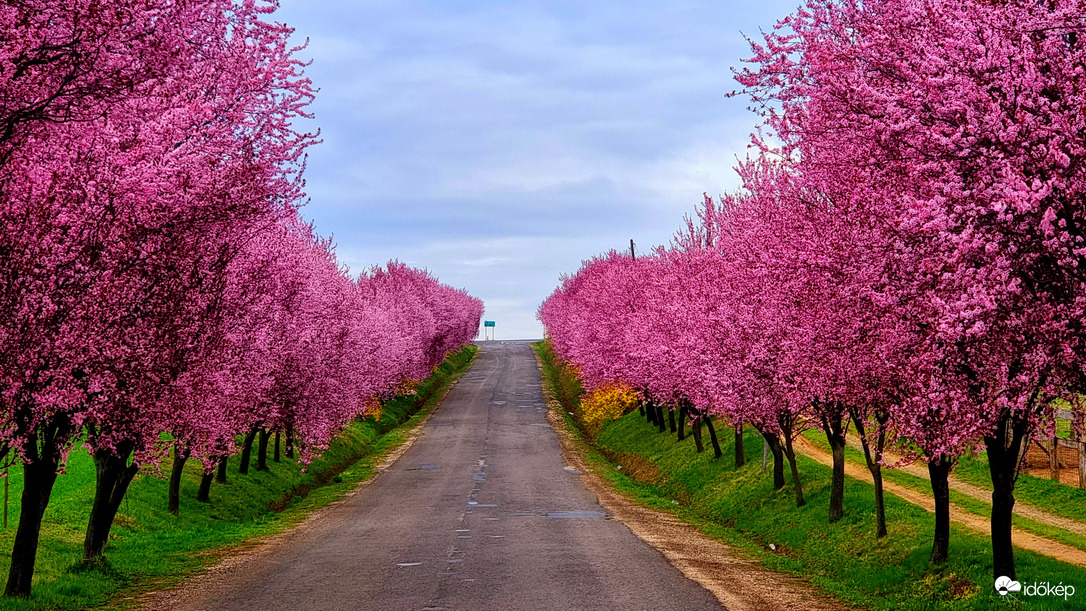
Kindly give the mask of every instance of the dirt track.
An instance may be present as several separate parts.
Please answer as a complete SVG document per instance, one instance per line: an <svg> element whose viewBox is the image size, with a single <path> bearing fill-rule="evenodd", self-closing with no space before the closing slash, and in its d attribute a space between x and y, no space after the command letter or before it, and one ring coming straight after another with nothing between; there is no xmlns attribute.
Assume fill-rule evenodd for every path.
<svg viewBox="0 0 1086 611"><path fill-rule="evenodd" d="M1086 567L1086 551L1082 550L1012 527L1013 545L1066 562ZM934 503L931 496L913 489L884 480L884 490L928 511L934 512ZM955 522L987 535L991 533L989 519L969 512L963 508L952 503L950 507L951 521ZM803 438L799 437L795 444L796 450L828 466L832 465L832 455ZM845 471L848 477L872 483L873 479L867 467L846 460ZM984 489L954 479L951 485L952 489L973 496ZM1033 514L1025 513L1031 509L1027 506L1021 511L1016 503L1015 512L1041 522L1034 515L1042 515L1048 519L1069 520L1033 509ZM926 470L922 475L911 471L905 471L926 478ZM990 493L986 493L986 498L978 499L990 501ZM1083 525L1070 520L1078 529ZM973 495L963 491L963 489L972 489ZM920 468L912 466L915 471Z"/></svg>
<svg viewBox="0 0 1086 611"><path fill-rule="evenodd" d="M1086 524L1078 521L1049 513L1031 505L1016 501L1014 508L1014 513L1023 517L1081 535L1086 537ZM991 490L956 479L952 472L947 482L951 489L962 494L991 505ZM909 464L895 469L923 479L930 479L926 467L916 464ZM862 451L859 440L849 440L849 445ZM891 461L899 461L900 457L887 453L887 458ZM1077 486L1077 473L1073 473L1074 483ZM805 440L806 447L815 447Z"/></svg>

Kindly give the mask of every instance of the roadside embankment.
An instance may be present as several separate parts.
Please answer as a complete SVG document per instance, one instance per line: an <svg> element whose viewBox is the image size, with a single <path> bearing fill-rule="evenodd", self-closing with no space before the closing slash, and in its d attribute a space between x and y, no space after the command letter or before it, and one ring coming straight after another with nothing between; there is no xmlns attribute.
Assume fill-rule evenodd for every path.
<svg viewBox="0 0 1086 611"><path fill-rule="evenodd" d="M832 525L827 519L831 477L830 468L804 455L797 458L807 504L797 508L791 484L775 492L771 475L761 473L761 438L749 430L743 439L747 464L737 469L730 458L734 453L732 434L720 436L724 459L714 460L712 452L697 453L692 438L679 442L672 433L660 433L635 411L605 425L589 440L568 414L576 412L580 388L575 376L555 361L542 345L538 345L545 379L567 415L566 425L597 451L587 459L617 491L645 506L661 510L695 526L767 568L799 577L845 604L860 608L959 611L997 608L1048 609L1082 608L1060 598L1020 597L1016 603L1001 598L992 587L990 543L984 534L956 524L951 529L949 562L936 568L929 565L934 523L931 513L888 492L886 506L889 536L875 540L873 486L851 478L845 485L845 517ZM1086 596L1086 570L1027 550L1017 549L1018 581L1072 584L1077 588L1076 597Z"/></svg>
<svg viewBox="0 0 1086 611"><path fill-rule="evenodd" d="M195 497L204 471L198 460L188 461L182 482L180 515L174 516L167 511L167 480L153 473L137 474L118 513L105 552L105 562L87 567L79 565L96 475L93 462L82 448L71 452L65 473L58 478L42 529L32 596L28 599L0 598L0 609L82 609L106 606L122 609L136 604L144 593L172 585L199 572L225 556L251 546L264 537L283 531L351 492L378 470L385 457L399 448L472 362L477 347L470 345L441 364L430 377L416 386L414 394L400 396L383 404L380 417L353 421L318 459L306 466L282 453L277 463L269 453L266 471L250 468L247 474L239 474L236 456L228 461L227 482L212 484L209 503L198 502ZM11 501L8 530L0 532L0 549L10 549L16 523L21 482L19 469L11 469L8 494ZM7 554L0 556L0 572L8 570Z"/></svg>

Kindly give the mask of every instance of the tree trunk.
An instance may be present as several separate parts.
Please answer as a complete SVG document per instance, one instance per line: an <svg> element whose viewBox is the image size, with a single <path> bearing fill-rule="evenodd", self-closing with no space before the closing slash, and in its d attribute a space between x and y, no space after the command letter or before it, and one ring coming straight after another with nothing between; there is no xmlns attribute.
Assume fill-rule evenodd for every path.
<svg viewBox="0 0 1086 611"><path fill-rule="evenodd" d="M833 523L843 518L844 473L844 443L831 443L833 464L832 471L831 494L829 508L829 522Z"/></svg>
<svg viewBox="0 0 1086 611"><path fill-rule="evenodd" d="M267 460L267 453L269 438L268 430L263 426L259 431L259 435L256 470L261 471L268 471Z"/></svg>
<svg viewBox="0 0 1086 611"><path fill-rule="evenodd" d="M664 407L661 405L656 405L658 432L663 433L667 431L667 424L664 415Z"/></svg>
<svg viewBox="0 0 1086 611"><path fill-rule="evenodd" d="M239 469L239 474L248 474L250 460L251 458L252 446L257 434L260 430L259 427L254 427L246 434L240 458Z"/></svg>
<svg viewBox="0 0 1086 611"><path fill-rule="evenodd" d="M881 472L881 465L874 463L869 469L872 475L874 486L874 494L876 505L876 539L880 539L887 536L887 532L885 509L883 480Z"/></svg>
<svg viewBox="0 0 1086 611"><path fill-rule="evenodd" d="M639 414L643 417L647 416L646 415L646 412L643 401L639 400L638 403Z"/></svg>
<svg viewBox="0 0 1086 611"><path fill-rule="evenodd" d="M779 435L759 430L768 445L773 456L773 469L774 489L777 490L783 489L785 485L784 469L783 462L784 462L780 439Z"/></svg>
<svg viewBox="0 0 1086 611"><path fill-rule="evenodd" d="M949 504L950 498L948 480L949 472L953 461L943 455L928 462L929 475L933 492L935 509L935 528L932 553L929 561L933 564L941 564L947 562L948 554L950 522L949 513Z"/></svg>
<svg viewBox="0 0 1086 611"><path fill-rule="evenodd" d="M286 446L285 451L285 457L294 459L295 455L295 443L293 425L289 423L286 427L285 436L285 442Z"/></svg>
<svg viewBox="0 0 1086 611"><path fill-rule="evenodd" d="M211 485L216 476L216 469L217 465L213 465L211 470L206 470L202 477L196 498L197 502L209 502Z"/></svg>
<svg viewBox="0 0 1086 611"><path fill-rule="evenodd" d="M1028 422L1021 419L1005 419L1001 420L991 435L985 438L985 443L991 478L993 485L991 521L991 537L993 557L993 577L1006 576L1017 580L1011 533L1013 507L1015 503L1014 489L1019 470L1022 454L1022 444L1028 430Z"/></svg>
<svg viewBox="0 0 1086 611"><path fill-rule="evenodd" d="M227 463L228 457L227 455L223 455L218 462L216 480L219 483L225 484L227 481Z"/></svg>
<svg viewBox="0 0 1086 611"><path fill-rule="evenodd" d="M736 470L745 464L745 454L743 444L743 424L738 424L735 428L734 456Z"/></svg>
<svg viewBox="0 0 1086 611"><path fill-rule="evenodd" d="M783 435L785 443L784 452L789 462L793 484L795 489L796 503L797 507L801 507L805 505L805 501L799 476L798 467L792 441L791 430Z"/></svg>
<svg viewBox="0 0 1086 611"><path fill-rule="evenodd" d="M692 423L692 435L694 439L697 453L702 453L704 449L701 432L701 424L702 426L701 418L696 418Z"/></svg>
<svg viewBox="0 0 1086 611"><path fill-rule="evenodd" d="M274 443L274 447L273 458L274 462L279 463L281 454L280 449L280 444L281 432L278 428L275 432Z"/></svg>
<svg viewBox="0 0 1086 611"><path fill-rule="evenodd" d="M687 409L684 403L680 403L677 425L677 437L678 441L682 441L686 438L685 427L687 416Z"/></svg>
<svg viewBox="0 0 1086 611"><path fill-rule="evenodd" d="M668 414L669 426L670 432L675 433L677 432L676 419L675 413L674 406L668 406Z"/></svg>
<svg viewBox="0 0 1086 611"><path fill-rule="evenodd" d="M872 451L870 441L867 436L862 415L858 409L852 409L851 415L863 448L866 463L873 479L876 508L876 538L881 539L887 535L883 485L880 463L885 445L886 429L889 414L881 410L875 411L875 417L877 424L877 435L874 451Z"/></svg>
<svg viewBox="0 0 1086 611"><path fill-rule="evenodd" d="M101 557L113 523L121 503L132 480L138 471L138 466L127 464L133 450L132 443L121 443L114 451L100 450L93 453L93 458L96 470L96 484L94 498L85 535L83 563L91 563Z"/></svg>
<svg viewBox="0 0 1086 611"><path fill-rule="evenodd" d="M843 503L845 476L845 410L830 410L825 405L819 412L827 439L832 451L832 470L831 493L829 507L829 522L833 523L841 519L844 513Z"/></svg>
<svg viewBox="0 0 1086 611"><path fill-rule="evenodd" d="M174 449L174 457L168 491L168 509L174 516L179 515L180 505L180 484L184 470L184 466L189 456L189 449L181 447L181 442L176 442Z"/></svg>
<svg viewBox="0 0 1086 611"><path fill-rule="evenodd" d="M707 415L704 418L706 426L708 430L712 447L714 452L714 458L717 459L721 458L723 454L719 444L714 425L713 425L711 416Z"/></svg>
<svg viewBox="0 0 1086 611"><path fill-rule="evenodd" d="M42 443L43 449L40 457L37 448L37 435L33 435L25 444L26 449L31 451L30 460L23 460L24 483L20 504L19 522L12 548L8 581L4 595L26 597L30 595L42 520L56 479L60 456L48 439Z"/></svg>

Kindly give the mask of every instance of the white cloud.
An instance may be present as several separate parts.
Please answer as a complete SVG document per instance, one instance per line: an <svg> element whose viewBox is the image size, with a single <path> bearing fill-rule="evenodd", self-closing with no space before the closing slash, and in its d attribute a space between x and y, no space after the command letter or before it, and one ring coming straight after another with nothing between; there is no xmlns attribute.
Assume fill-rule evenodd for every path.
<svg viewBox="0 0 1086 611"><path fill-rule="evenodd" d="M556 285L560 274L575 271L582 259L636 240L642 250L667 241L705 191L715 195L734 186L735 155L745 155L747 138L756 121L739 100L726 100L723 93L735 88L730 68L751 53L739 33L768 28L795 6L784 2L637 2L547 3L315 0L284 0L278 19L296 27L298 39L312 38L307 54L315 59L307 72L321 90L313 106L326 143L311 151L307 188L313 199L305 213L323 234L335 233L341 259L356 270L394 258L427 268L449 284L464 287L487 302L487 316L498 320L500 337L539 337L534 310Z"/></svg>

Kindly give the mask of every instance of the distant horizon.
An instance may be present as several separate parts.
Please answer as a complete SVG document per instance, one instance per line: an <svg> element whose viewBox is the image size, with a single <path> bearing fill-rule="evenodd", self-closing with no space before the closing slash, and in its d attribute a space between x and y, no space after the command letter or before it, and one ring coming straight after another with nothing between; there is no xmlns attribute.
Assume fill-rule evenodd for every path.
<svg viewBox="0 0 1086 611"><path fill-rule="evenodd" d="M529 5L488 2L452 5L433 1L411 4L285 0L273 18L296 28L294 41L310 43L300 56L314 61L305 71L320 90L311 107L316 118L305 127L320 130L323 143L310 149L306 177L311 202L301 211L321 235L334 237L339 258L355 273L393 258L430 271L443 282L485 300L487 317L516 337L542 336L535 312L563 275L575 272L584 260L612 249L626 250L632 237L643 252L668 241L705 193L716 196L738 184L731 166L746 153L749 136L757 121L743 100L724 97L737 86L730 70L751 53L741 31L755 35L795 9L795 3L774 1L757 4L691 2L665 7L649 2L604 2L587 5Z"/></svg>
<svg viewBox="0 0 1086 611"><path fill-rule="evenodd" d="M537 338L521 338L501 339L497 339L485 340L476 338L472 343L499 342L533 342L542 341L545 338L539 337Z"/></svg>

